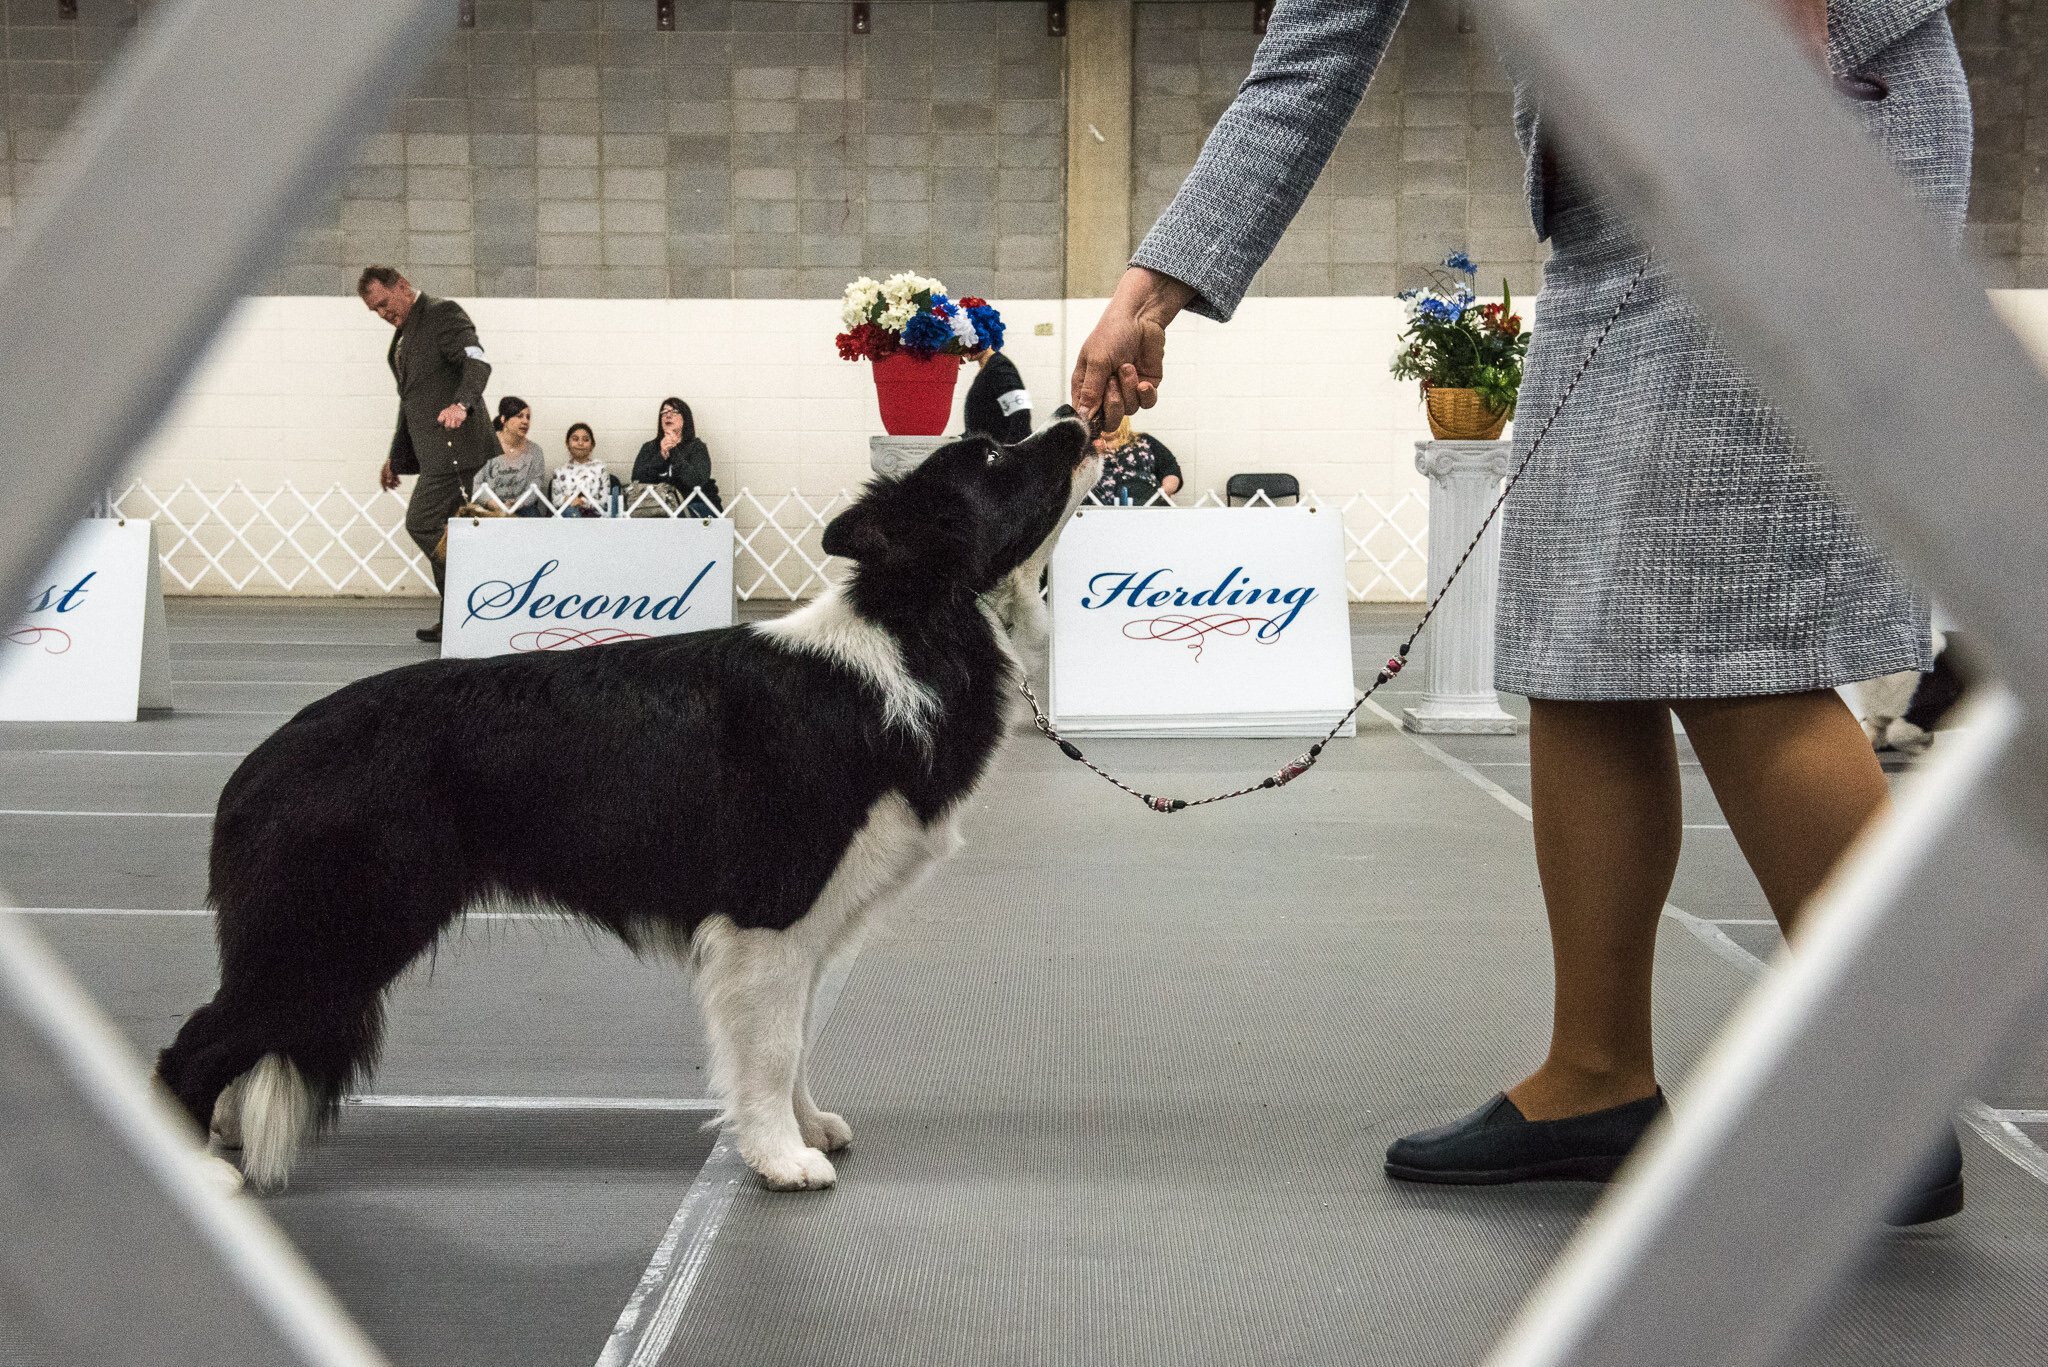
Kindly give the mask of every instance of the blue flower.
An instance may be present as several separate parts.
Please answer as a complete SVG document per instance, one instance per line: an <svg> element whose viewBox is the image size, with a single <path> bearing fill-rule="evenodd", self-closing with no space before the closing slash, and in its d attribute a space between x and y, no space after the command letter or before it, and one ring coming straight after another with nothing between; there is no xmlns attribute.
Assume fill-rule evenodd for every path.
<svg viewBox="0 0 2048 1367"><path fill-rule="evenodd" d="M929 353L938 351L953 339L953 331L946 321L927 312L920 312L911 318L902 331L902 345L907 349Z"/></svg>
<svg viewBox="0 0 2048 1367"><path fill-rule="evenodd" d="M1419 312L1425 317L1442 323L1456 323L1464 311L1464 305L1454 300L1431 296L1423 298L1418 305Z"/></svg>
<svg viewBox="0 0 2048 1367"><path fill-rule="evenodd" d="M968 314L983 345L999 350L1002 348L1005 329L998 312L992 305L983 304L968 309Z"/></svg>
<svg viewBox="0 0 2048 1367"><path fill-rule="evenodd" d="M1447 268L1467 274L1476 275L1476 266L1467 254L1462 251L1455 251L1446 257L1443 264Z"/></svg>
<svg viewBox="0 0 2048 1367"><path fill-rule="evenodd" d="M939 291L931 296L930 311L939 317L949 319L954 316L957 310L944 293Z"/></svg>

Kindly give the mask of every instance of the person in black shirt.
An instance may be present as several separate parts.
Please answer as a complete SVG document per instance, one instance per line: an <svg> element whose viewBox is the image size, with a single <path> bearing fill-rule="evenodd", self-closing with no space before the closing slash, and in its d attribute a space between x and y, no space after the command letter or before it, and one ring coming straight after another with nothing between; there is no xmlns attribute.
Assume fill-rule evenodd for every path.
<svg viewBox="0 0 2048 1367"><path fill-rule="evenodd" d="M719 488L711 473L711 459L706 444L697 435L691 410L681 398L665 398L659 410L656 436L641 446L630 475L633 484L667 484L677 493L689 498L684 516L714 518L722 515Z"/></svg>
<svg viewBox="0 0 2048 1367"><path fill-rule="evenodd" d="M1149 506L1156 494L1164 493L1169 499L1182 488L1182 472L1174 455L1158 438L1134 430L1127 416L1116 429L1095 438L1095 449L1105 457L1101 475L1092 496L1102 504Z"/></svg>
<svg viewBox="0 0 2048 1367"><path fill-rule="evenodd" d="M1031 397L1014 362L990 346L970 354L981 368L966 396L964 411L965 430L969 433L983 433L1004 444L1012 444L1023 440L1032 433Z"/></svg>

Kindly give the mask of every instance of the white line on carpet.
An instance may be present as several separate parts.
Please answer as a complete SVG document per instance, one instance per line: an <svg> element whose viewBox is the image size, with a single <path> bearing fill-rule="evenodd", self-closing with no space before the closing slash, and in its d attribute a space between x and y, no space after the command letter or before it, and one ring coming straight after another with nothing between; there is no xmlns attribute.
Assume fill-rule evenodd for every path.
<svg viewBox="0 0 2048 1367"><path fill-rule="evenodd" d="M249 751L175 750L62 749L45 749L18 753L30 753L44 755L127 756L175 757L245 757Z"/></svg>
<svg viewBox="0 0 2048 1367"><path fill-rule="evenodd" d="M722 1131L657 1247L599 1356L596 1367L656 1367L677 1333L689 1299L708 1260L711 1248L738 1192L753 1183L753 1176L734 1146L729 1132ZM814 994L807 1044L815 1044L835 1008L858 951L828 967Z"/></svg>
<svg viewBox="0 0 2048 1367"><path fill-rule="evenodd" d="M265 686L340 687L373 675L366 675L350 680L257 680L235 679L207 679L180 677L174 680L174 686L210 685Z"/></svg>
<svg viewBox="0 0 2048 1367"><path fill-rule="evenodd" d="M167 812L33 809L0 809L0 816L45 817L91 817L189 819L212 820L215 814L211 812Z"/></svg>
<svg viewBox="0 0 2048 1367"><path fill-rule="evenodd" d="M25 915L86 917L91 916L131 917L147 916L166 917L210 917L214 912L205 908L156 909L28 907L8 907L3 909ZM457 920L508 921L547 921L567 923L576 919L568 913L553 911L474 911L465 913Z"/></svg>
<svg viewBox="0 0 2048 1367"><path fill-rule="evenodd" d="M1407 732L1398 719L1375 701L1368 699L1365 706L1443 765L1463 777L1487 793L1502 805L1525 820L1533 820L1531 807L1476 770L1474 765L1454 756L1418 734Z"/></svg>
<svg viewBox="0 0 2048 1367"><path fill-rule="evenodd" d="M1475 768L1501 767L1525 769L1531 767L1528 761L1468 761ZM1698 761L1680 759L1678 762L1681 767L1688 767L1697 768L1702 767Z"/></svg>
<svg viewBox="0 0 2048 1367"><path fill-rule="evenodd" d="M2048 1112L2000 1111L1979 1101L1970 1103L1963 1112L1964 1119L1988 1144L2038 1180L2048 1184L2048 1154L2017 1126L2029 1116L2048 1122Z"/></svg>
<svg viewBox="0 0 2048 1367"><path fill-rule="evenodd" d="M501 1095L380 1094L351 1095L344 1099L344 1105L391 1109L437 1109L539 1111L599 1110L673 1112L715 1112L722 1108L717 1099L705 1098L570 1097Z"/></svg>

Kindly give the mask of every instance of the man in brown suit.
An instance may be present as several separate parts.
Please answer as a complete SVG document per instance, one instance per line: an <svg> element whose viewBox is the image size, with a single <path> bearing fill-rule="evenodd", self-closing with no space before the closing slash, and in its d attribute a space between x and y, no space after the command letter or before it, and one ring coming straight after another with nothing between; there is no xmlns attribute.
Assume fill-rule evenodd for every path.
<svg viewBox="0 0 2048 1367"><path fill-rule="evenodd" d="M458 302L422 295L397 271L387 266L370 266L360 276L357 290L365 305L396 329L387 357L400 395L400 413L389 457L380 472L381 487L395 490L402 474L418 474L407 508L405 527L431 564L437 593L444 585L444 564L433 555L450 517L464 502L477 471L500 451L482 395L491 370L469 316ZM442 624L417 630L421 641L439 642Z"/></svg>

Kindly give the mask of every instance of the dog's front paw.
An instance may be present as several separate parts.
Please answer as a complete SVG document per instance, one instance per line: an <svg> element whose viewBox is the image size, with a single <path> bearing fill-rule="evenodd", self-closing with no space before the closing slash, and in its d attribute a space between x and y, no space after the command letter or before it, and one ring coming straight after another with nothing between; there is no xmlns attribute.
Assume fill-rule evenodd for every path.
<svg viewBox="0 0 2048 1367"><path fill-rule="evenodd" d="M799 1122L805 1143L828 1154L846 1148L851 1139L850 1127L841 1116L833 1113L815 1112L808 1118Z"/></svg>
<svg viewBox="0 0 2048 1367"><path fill-rule="evenodd" d="M1923 754L1932 746L1933 738L1931 733L1901 718L1891 722L1886 731L1886 741L1893 750L1910 757Z"/></svg>
<svg viewBox="0 0 2048 1367"><path fill-rule="evenodd" d="M830 1160L816 1148L805 1147L750 1162L763 1184L773 1190L805 1190L829 1188L836 1182L836 1172Z"/></svg>
<svg viewBox="0 0 2048 1367"><path fill-rule="evenodd" d="M240 1169L226 1159L210 1153L202 1157L201 1164L205 1177L219 1189L232 1194L242 1190L245 1182L244 1176Z"/></svg>

